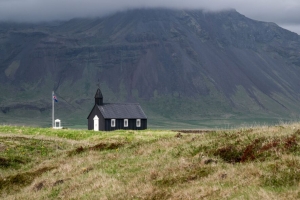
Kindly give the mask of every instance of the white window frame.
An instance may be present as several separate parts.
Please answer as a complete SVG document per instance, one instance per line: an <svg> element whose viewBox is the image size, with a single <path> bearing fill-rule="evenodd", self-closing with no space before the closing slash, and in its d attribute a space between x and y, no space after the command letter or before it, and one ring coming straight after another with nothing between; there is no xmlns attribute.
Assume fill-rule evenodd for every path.
<svg viewBox="0 0 300 200"><path fill-rule="evenodd" d="M116 127L116 119L111 119L111 127Z"/></svg>
<svg viewBox="0 0 300 200"><path fill-rule="evenodd" d="M141 119L136 119L136 127L141 127Z"/></svg>
<svg viewBox="0 0 300 200"><path fill-rule="evenodd" d="M124 127L128 127L128 119L124 119Z"/></svg>

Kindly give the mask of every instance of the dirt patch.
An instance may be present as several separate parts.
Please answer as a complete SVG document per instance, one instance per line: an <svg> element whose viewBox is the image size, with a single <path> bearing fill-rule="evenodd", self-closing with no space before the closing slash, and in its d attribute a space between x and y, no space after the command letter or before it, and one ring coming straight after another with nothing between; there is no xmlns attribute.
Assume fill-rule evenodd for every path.
<svg viewBox="0 0 300 200"><path fill-rule="evenodd" d="M0 157L0 166L2 167L6 167L10 166L10 163L8 159Z"/></svg>
<svg viewBox="0 0 300 200"><path fill-rule="evenodd" d="M179 170L172 171L175 173L170 173L170 169L162 175L156 175L151 173L150 176L153 181L154 181L155 185L162 187L168 187L184 183L195 180L201 179L208 176L214 172L214 170L212 167L205 165L207 166L202 166L197 163L189 165L190 166L186 168L182 168Z"/></svg>
<svg viewBox="0 0 300 200"><path fill-rule="evenodd" d="M76 149L69 152L68 153L69 157L70 156L82 153L86 151L97 151L110 150L117 149L125 145L125 143L100 143L91 147L83 147L81 146L77 148Z"/></svg>
<svg viewBox="0 0 300 200"><path fill-rule="evenodd" d="M93 167L90 167L82 169L82 173L87 173L94 169Z"/></svg>
<svg viewBox="0 0 300 200"><path fill-rule="evenodd" d="M57 168L55 167L44 167L35 171L29 172L19 173L15 175L8 176L3 178L0 178L0 191L5 190L10 191L8 192L13 193L14 191L18 191L22 188L32 183L32 182L35 178L40 176L44 173L51 170Z"/></svg>
<svg viewBox="0 0 300 200"><path fill-rule="evenodd" d="M182 134L179 132L174 136L177 138L182 138Z"/></svg>
<svg viewBox="0 0 300 200"><path fill-rule="evenodd" d="M120 147L124 146L124 143L112 143L108 144L104 143L100 143L94 146L89 148L89 150L109 150L116 149Z"/></svg>
<svg viewBox="0 0 300 200"><path fill-rule="evenodd" d="M261 146L262 140L263 139L255 139L252 143L247 146L243 152L243 154L242 154L240 162L242 162L251 161L256 159L257 155L256 155Z"/></svg>
<svg viewBox="0 0 300 200"><path fill-rule="evenodd" d="M34 186L34 190L37 191L41 190L44 186L44 181L39 183L38 183Z"/></svg>
<svg viewBox="0 0 300 200"><path fill-rule="evenodd" d="M181 133L192 134L201 134L214 132L210 130L172 130L172 131Z"/></svg>
<svg viewBox="0 0 300 200"><path fill-rule="evenodd" d="M1 143L0 144L0 152L7 150L6 149L6 145L5 145Z"/></svg>
<svg viewBox="0 0 300 200"><path fill-rule="evenodd" d="M225 162L232 163L236 163L241 161L241 152L235 147L231 145L229 146L228 146L217 149L215 153L214 152L214 156L220 156Z"/></svg>
<svg viewBox="0 0 300 200"><path fill-rule="evenodd" d="M75 149L75 153L78 154L84 152L86 150L81 146Z"/></svg>
<svg viewBox="0 0 300 200"><path fill-rule="evenodd" d="M280 145L280 140L278 139L274 139L276 140L273 140L268 143L264 145L263 145L259 151L260 153L276 148Z"/></svg>
<svg viewBox="0 0 300 200"><path fill-rule="evenodd" d="M285 138L284 143L284 147L288 150L294 149L294 148L298 146L297 142L297 138L296 135L292 135L292 136Z"/></svg>
<svg viewBox="0 0 300 200"><path fill-rule="evenodd" d="M201 163L205 165L212 164L217 164L218 162L219 161L209 158L205 158L201 160Z"/></svg>
<svg viewBox="0 0 300 200"><path fill-rule="evenodd" d="M52 185L55 186L65 183L64 182L64 180L58 180Z"/></svg>
<svg viewBox="0 0 300 200"><path fill-rule="evenodd" d="M20 159L16 158L7 159L7 158L0 157L0 167L7 168L15 165L16 164L25 164L26 162Z"/></svg>
<svg viewBox="0 0 300 200"><path fill-rule="evenodd" d="M290 136L283 138L274 138L270 139L266 138L258 138L254 140L248 145L245 144L240 146L230 145L217 149L213 154L222 158L225 162L232 163L252 161L258 160L262 161L269 157L276 154L275 152L282 152L282 153L299 151L298 141L299 143L299 137L297 137L298 131Z"/></svg>

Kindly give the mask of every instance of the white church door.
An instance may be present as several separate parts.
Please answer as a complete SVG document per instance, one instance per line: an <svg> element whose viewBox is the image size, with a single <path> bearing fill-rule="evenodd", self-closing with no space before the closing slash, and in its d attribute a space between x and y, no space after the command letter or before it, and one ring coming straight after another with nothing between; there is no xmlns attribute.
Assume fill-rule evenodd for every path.
<svg viewBox="0 0 300 200"><path fill-rule="evenodd" d="M95 115L94 119L93 117L94 123L94 131L99 131L99 119L97 115Z"/></svg>

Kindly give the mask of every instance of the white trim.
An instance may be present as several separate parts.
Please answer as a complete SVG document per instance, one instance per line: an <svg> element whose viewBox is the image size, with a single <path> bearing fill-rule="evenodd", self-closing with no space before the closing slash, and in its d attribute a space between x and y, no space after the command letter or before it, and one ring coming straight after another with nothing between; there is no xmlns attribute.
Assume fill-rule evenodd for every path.
<svg viewBox="0 0 300 200"><path fill-rule="evenodd" d="M141 119L136 119L136 127L141 127Z"/></svg>
<svg viewBox="0 0 300 200"><path fill-rule="evenodd" d="M116 125L116 119L111 119L111 127L115 127Z"/></svg>
<svg viewBox="0 0 300 200"><path fill-rule="evenodd" d="M128 119L124 119L124 127L128 127Z"/></svg>

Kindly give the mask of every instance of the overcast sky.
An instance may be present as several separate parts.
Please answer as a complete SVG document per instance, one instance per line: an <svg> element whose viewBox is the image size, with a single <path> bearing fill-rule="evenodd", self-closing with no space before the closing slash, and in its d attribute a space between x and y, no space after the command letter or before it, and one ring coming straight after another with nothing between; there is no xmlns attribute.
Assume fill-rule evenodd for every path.
<svg viewBox="0 0 300 200"><path fill-rule="evenodd" d="M150 8L157 7L187 9L191 8L193 9L200 8L215 11L232 8L235 9L242 14L250 18L262 21L274 22L283 27L298 33L300 36L300 0L218 0L137 0L0 0L0 21L21 21L31 22L55 20L67 20L76 17L87 17L100 16L122 10L136 8Z"/></svg>

